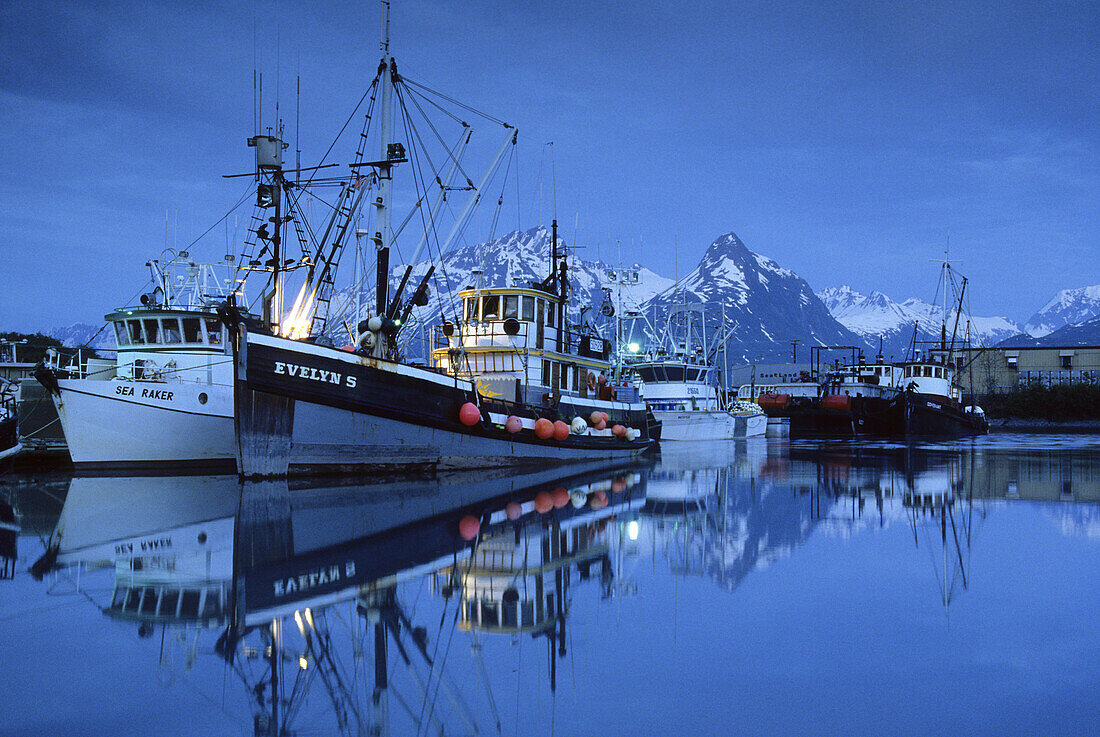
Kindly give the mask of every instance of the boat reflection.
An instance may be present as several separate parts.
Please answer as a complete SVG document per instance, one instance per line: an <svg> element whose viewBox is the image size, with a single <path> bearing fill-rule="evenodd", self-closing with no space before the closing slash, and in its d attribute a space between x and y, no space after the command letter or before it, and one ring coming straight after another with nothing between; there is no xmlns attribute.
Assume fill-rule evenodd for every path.
<svg viewBox="0 0 1100 737"><path fill-rule="evenodd" d="M557 660L566 654L566 621L575 583L596 580L592 595L607 594L613 573L608 535L616 515L632 514L644 504L647 467L631 465L606 468L583 466L517 473L460 474L421 480L395 478L364 483L318 480L239 483L235 476L115 478L75 478L46 553L33 566L38 577L67 575L91 597L107 588L92 582L97 571L111 575L110 594L96 603L107 618L137 626L139 636L191 642L184 667L191 668L199 652L217 653L245 685L255 734L282 735L332 722L340 734L382 734L396 721L439 729L451 718L476 734L477 718L466 702L485 681L461 682L449 673L445 662L456 629L475 639L480 634L546 637L550 688L556 689ZM443 606L438 631L430 636L422 609ZM426 581L434 594L427 603L418 594Z"/></svg>

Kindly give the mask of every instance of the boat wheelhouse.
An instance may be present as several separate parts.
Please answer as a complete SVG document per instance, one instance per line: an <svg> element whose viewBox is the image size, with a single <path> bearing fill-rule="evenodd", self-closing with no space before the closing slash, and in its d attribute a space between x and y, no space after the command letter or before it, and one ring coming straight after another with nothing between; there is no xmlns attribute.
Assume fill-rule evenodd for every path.
<svg viewBox="0 0 1100 737"><path fill-rule="evenodd" d="M559 295L534 287L465 289L459 293L462 304L462 320L457 324L448 322L434 329L433 363L440 370L450 375L474 381L483 395L508 401L544 403L553 396L599 401L594 406L612 410L612 391L606 384L611 350L607 342L593 331L577 332L563 325L565 312ZM637 400L636 396L621 396L619 400Z"/></svg>

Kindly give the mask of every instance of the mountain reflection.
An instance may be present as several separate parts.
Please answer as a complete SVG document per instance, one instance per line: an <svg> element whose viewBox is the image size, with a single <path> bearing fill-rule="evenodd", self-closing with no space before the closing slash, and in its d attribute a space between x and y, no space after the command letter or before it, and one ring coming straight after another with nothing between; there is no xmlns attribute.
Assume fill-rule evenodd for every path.
<svg viewBox="0 0 1100 737"><path fill-rule="evenodd" d="M855 680L878 651L890 663L916 652L965 659L966 648L945 653L941 643L951 633L981 633L986 619L1001 617L1005 596L1030 612L1029 626L1058 621L1070 593L1088 600L1091 585L1075 565L1095 560L1100 489L1097 455L1088 443L1051 450L985 443L921 446L757 440L728 444L668 444L654 465L590 466L410 478L320 479L240 484L235 476L75 478L36 502L0 483L15 512L21 557L15 580L0 583L26 593L0 603L10 625L32 632L37 621L80 634L57 687L83 682L96 693L115 664L138 694L153 679L163 687L148 695L147 712L182 702L194 713L166 726L164 733L299 734L580 734L612 712L622 728L607 728L608 735L639 732L634 710L656 702L671 726L690 722L681 707L636 675L657 666L690 680L718 705L723 688L705 692L715 673L762 675L772 690L786 688L773 672L811 668L796 652L824 652ZM82 722L78 697L39 705L16 685L16 733L50 733L49 724ZM867 611L866 627L844 635L854 660L819 637ZM36 664L44 639L13 637L17 656ZM1073 551L1053 566L1023 552L1039 541L1049 550ZM768 727L770 713L743 703L762 733L796 733ZM86 733L121 733L119 717L108 714ZM598 702L579 697L595 682L618 696ZM794 704L812 681L805 679L779 695ZM1059 595L1046 606L1044 594L1060 570ZM1016 658L1024 646L1017 638L1004 646ZM699 733L722 733L725 722L715 722ZM1016 571L1030 566L1045 573L1025 576ZM909 679L908 691L930 685ZM929 726L912 721L897 731Z"/></svg>

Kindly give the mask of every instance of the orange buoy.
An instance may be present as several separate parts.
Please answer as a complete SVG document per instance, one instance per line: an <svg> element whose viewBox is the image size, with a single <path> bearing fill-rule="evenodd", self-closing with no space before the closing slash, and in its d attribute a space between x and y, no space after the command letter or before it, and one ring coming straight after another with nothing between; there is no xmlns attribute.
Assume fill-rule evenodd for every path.
<svg viewBox="0 0 1100 737"><path fill-rule="evenodd" d="M611 485L612 492L619 493L625 491L627 487L625 477L619 477L614 479Z"/></svg>
<svg viewBox="0 0 1100 737"><path fill-rule="evenodd" d="M592 509L597 510L601 509L607 506L608 500L606 492L599 490L591 494L590 503Z"/></svg>
<svg viewBox="0 0 1100 737"><path fill-rule="evenodd" d="M852 407L849 395L826 395L821 400L821 408L828 410L847 411Z"/></svg>
<svg viewBox="0 0 1100 737"><path fill-rule="evenodd" d="M559 509L564 507L569 503L570 499L569 492L565 488L557 487L551 493L551 497L554 507Z"/></svg>
<svg viewBox="0 0 1100 737"><path fill-rule="evenodd" d="M606 428L606 421L602 416L594 426L596 430L601 431Z"/></svg>
<svg viewBox="0 0 1100 737"><path fill-rule="evenodd" d="M543 491L537 493L534 498L534 505L537 512L544 514L550 511L554 506L552 498L548 492Z"/></svg>
<svg viewBox="0 0 1100 737"><path fill-rule="evenodd" d="M545 418L539 418L535 423L534 428L536 436L540 439L545 440L551 438L554 434L554 426L552 422Z"/></svg>
<svg viewBox="0 0 1100 737"><path fill-rule="evenodd" d="M523 429L522 420L518 417L513 415L508 417L505 423L505 429L510 433L514 434Z"/></svg>
<svg viewBox="0 0 1100 737"><path fill-rule="evenodd" d="M621 438L625 437L627 428L622 425L616 424L611 427L613 436Z"/></svg>
<svg viewBox="0 0 1100 737"><path fill-rule="evenodd" d="M342 351L349 352L353 352L356 350L355 346L348 345L346 346L341 346L340 349Z"/></svg>
<svg viewBox="0 0 1100 737"><path fill-rule="evenodd" d="M605 423L610 422L610 418L607 412L602 412L601 410L601 415Z"/></svg>
<svg viewBox="0 0 1100 737"><path fill-rule="evenodd" d="M460 407L459 414L459 418L462 423L467 426L472 426L478 424L481 420L481 412L477 406L471 402L467 402Z"/></svg>
<svg viewBox="0 0 1100 737"><path fill-rule="evenodd" d="M561 441L566 439L570 434L570 426L561 420L558 420L553 423L553 436L555 440Z"/></svg>
<svg viewBox="0 0 1100 737"><path fill-rule="evenodd" d="M593 411L589 418L589 423L594 427L602 418L602 412L598 411Z"/></svg>
<svg viewBox="0 0 1100 737"><path fill-rule="evenodd" d="M471 515L467 515L462 518L459 523L459 531L462 538L467 541L470 541L477 537L480 529L480 521L475 517Z"/></svg>
<svg viewBox="0 0 1100 737"><path fill-rule="evenodd" d="M590 390L596 389L597 381L595 374L591 372L588 372L587 377L587 384Z"/></svg>
<svg viewBox="0 0 1100 737"><path fill-rule="evenodd" d="M783 410L791 401L791 396L788 394L772 394L766 393L761 395L757 398L757 402L762 409L767 410Z"/></svg>
<svg viewBox="0 0 1100 737"><path fill-rule="evenodd" d="M505 513L507 518L512 521L517 520L522 514L522 506L516 502L509 502L505 508Z"/></svg>

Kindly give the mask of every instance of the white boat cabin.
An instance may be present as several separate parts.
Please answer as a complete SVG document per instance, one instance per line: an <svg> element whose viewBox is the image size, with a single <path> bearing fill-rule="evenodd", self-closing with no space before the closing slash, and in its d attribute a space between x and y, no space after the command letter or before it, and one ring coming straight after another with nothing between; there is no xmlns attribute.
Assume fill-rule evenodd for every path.
<svg viewBox="0 0 1100 737"><path fill-rule="evenodd" d="M462 304L462 318L458 324L447 322L433 329L432 361L436 368L451 375L476 381L481 395L513 401L539 402L547 393L583 397L597 397L609 372L610 347L607 341L591 332L578 332L563 325L565 309L557 295L532 287L465 289L459 293Z"/></svg>
<svg viewBox="0 0 1100 737"><path fill-rule="evenodd" d="M633 366L641 382L641 395L653 411L681 411L704 410L713 411L722 409L718 392L715 369L707 364L689 362L678 358L672 358L665 360L642 361Z"/></svg>
<svg viewBox="0 0 1100 737"><path fill-rule="evenodd" d="M839 372L830 377L826 393L854 396L881 397L890 398L903 388L902 383L903 372L902 367L881 362L870 364L863 363L842 367Z"/></svg>
<svg viewBox="0 0 1100 737"><path fill-rule="evenodd" d="M106 319L112 322L118 349L115 372L116 377L129 380L230 383L232 379L232 363L227 357L229 349L225 329L213 313L170 309L147 308L121 311L107 315Z"/></svg>
<svg viewBox="0 0 1100 737"><path fill-rule="evenodd" d="M954 368L934 360L924 360L904 363L897 368L902 372L900 388L916 393L939 397L956 401L961 401L961 390L954 382Z"/></svg>

